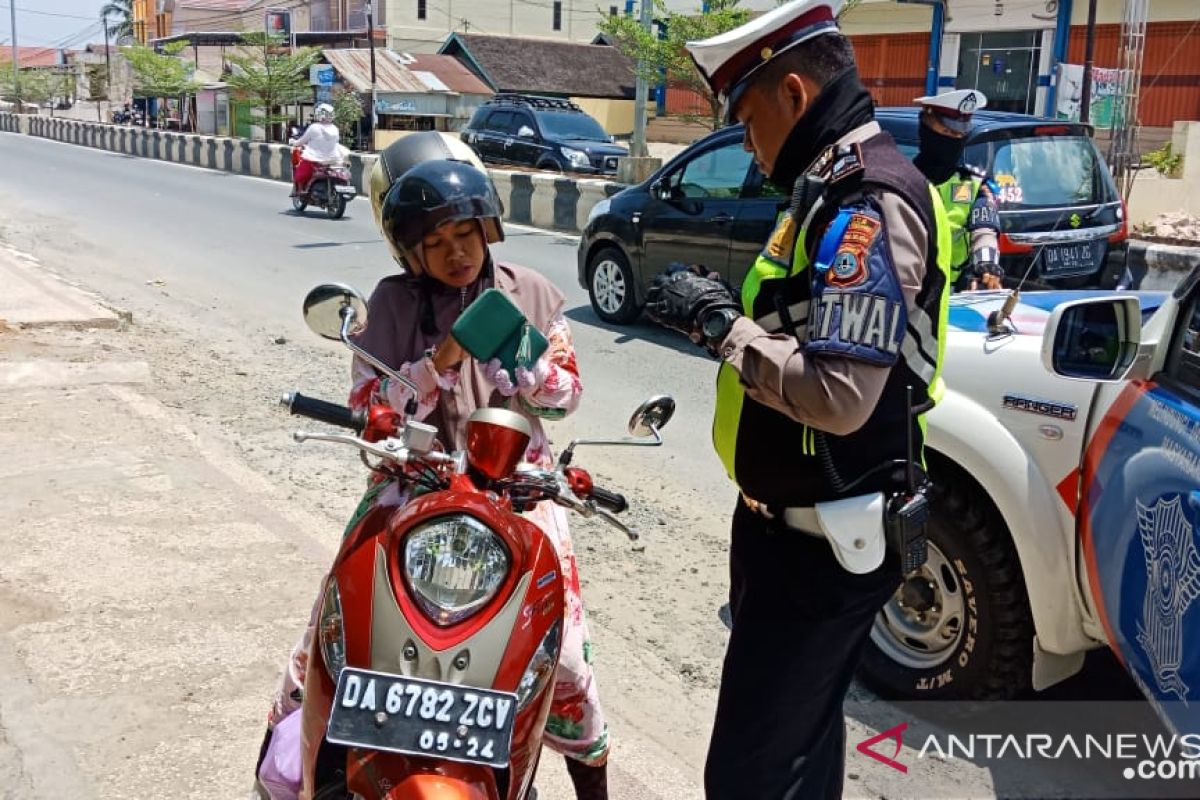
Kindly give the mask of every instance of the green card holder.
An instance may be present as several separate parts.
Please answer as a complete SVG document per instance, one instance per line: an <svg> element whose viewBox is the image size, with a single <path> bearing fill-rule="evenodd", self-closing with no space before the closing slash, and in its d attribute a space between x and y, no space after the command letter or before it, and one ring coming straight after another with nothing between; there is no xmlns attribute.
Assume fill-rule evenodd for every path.
<svg viewBox="0 0 1200 800"><path fill-rule="evenodd" d="M517 306L502 292L494 288L484 291L460 316L452 328L452 334L465 351L484 364L497 358L515 384L516 378L515 371L518 366L530 369L550 346L544 335L528 321Z"/></svg>

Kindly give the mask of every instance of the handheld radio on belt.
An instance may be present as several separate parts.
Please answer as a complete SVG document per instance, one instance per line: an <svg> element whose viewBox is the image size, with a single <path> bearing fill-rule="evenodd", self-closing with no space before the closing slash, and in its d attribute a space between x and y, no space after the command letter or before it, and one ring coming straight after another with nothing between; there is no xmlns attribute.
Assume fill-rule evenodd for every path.
<svg viewBox="0 0 1200 800"><path fill-rule="evenodd" d="M902 574L906 575L920 568L927 560L927 544L926 527L929 514L928 481L923 479L918 486L911 418L917 413L912 404L912 385L906 387L906 398L909 421L907 433L906 470L907 483L906 490L889 498L885 514L885 532L888 548L900 555Z"/></svg>

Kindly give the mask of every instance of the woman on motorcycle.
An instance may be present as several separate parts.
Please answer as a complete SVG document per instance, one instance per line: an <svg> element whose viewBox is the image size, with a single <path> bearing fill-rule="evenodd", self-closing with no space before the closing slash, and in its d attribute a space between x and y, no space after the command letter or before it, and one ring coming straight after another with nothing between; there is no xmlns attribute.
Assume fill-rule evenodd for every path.
<svg viewBox="0 0 1200 800"><path fill-rule="evenodd" d="M582 392L569 325L562 314L564 295L537 271L493 261L488 245L504 240L500 201L485 171L460 158L475 160L472 154L455 151L463 144L430 132L410 135L382 153L372 179L371 196L383 234L404 272L380 280L367 305L369 325L356 342L418 386L416 419L436 425L447 450L465 447L467 419L476 408L504 405L528 418L533 434L524 460L551 469L554 460L540 420L561 418L576 409ZM544 501L527 514L556 544L567 593L562 647L544 743L563 755L579 800L607 800L608 733L599 704L578 571L564 509ZM532 369L517 368L515 383L496 363L480 364L465 353L449 332L461 312L488 287L502 290L546 337L550 347ZM408 388L380 375L357 356L352 365L351 407L383 402L402 413L414 396ZM296 706L296 687L302 686L310 633L294 654L271 721L278 721ZM407 499L395 483L371 488L356 517L372 502L403 504Z"/></svg>
<svg viewBox="0 0 1200 800"><path fill-rule="evenodd" d="M309 184L317 164L329 164L341 162L342 156L339 148L340 132L337 126L333 124L334 110L331 105L323 103L318 105L314 113L314 120L299 138L289 139L289 145L304 148L300 158L294 169L293 197L300 193Z"/></svg>

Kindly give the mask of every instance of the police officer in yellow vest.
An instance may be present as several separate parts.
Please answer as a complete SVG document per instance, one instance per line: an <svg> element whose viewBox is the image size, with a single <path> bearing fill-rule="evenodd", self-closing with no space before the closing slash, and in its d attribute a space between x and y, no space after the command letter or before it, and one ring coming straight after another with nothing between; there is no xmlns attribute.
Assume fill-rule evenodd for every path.
<svg viewBox="0 0 1200 800"><path fill-rule="evenodd" d="M950 221L952 238L951 269L952 288L961 289L1001 289L1004 272L999 263L998 235L1000 228L996 187L987 181L984 172L961 161L972 115L987 105L986 95L976 89L963 89L914 99L921 107L919 129L920 150L913 162L938 190Z"/></svg>
<svg viewBox="0 0 1200 800"><path fill-rule="evenodd" d="M649 315L703 343L721 360L713 435L716 449L741 494L732 518L730 605L733 619L705 773L708 800L770 800L841 797L845 740L842 702L877 613L900 585L904 559L919 560L921 494L909 492L907 452L914 451L917 481L921 480L922 411L930 406L940 367L948 287L949 228L937 193L875 121L873 101L859 80L851 46L835 23L842 0L793 0L728 33L687 46L729 116L745 124L745 146L776 185L793 188L791 202L735 299L724 285L687 269L658 277L647 298Z"/></svg>

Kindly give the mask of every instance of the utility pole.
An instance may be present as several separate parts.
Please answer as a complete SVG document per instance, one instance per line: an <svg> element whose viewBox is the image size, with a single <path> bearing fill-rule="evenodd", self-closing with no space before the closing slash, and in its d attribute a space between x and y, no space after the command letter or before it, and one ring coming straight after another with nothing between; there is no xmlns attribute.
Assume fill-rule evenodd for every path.
<svg viewBox="0 0 1200 800"><path fill-rule="evenodd" d="M1085 123L1090 123L1090 109L1093 79L1095 31L1097 7L1097 0L1089 0L1087 29L1086 30L1085 61L1083 75L1083 83L1081 95L1080 122Z"/></svg>
<svg viewBox="0 0 1200 800"><path fill-rule="evenodd" d="M365 4L367 14L371 79L371 104L372 136L374 140L377 126L376 93L376 69L373 16L373 3L369 0Z"/></svg>
<svg viewBox="0 0 1200 800"><path fill-rule="evenodd" d="M646 63L640 58L637 67L635 103L635 113L633 137L630 155L634 157L645 157L649 155L646 145L646 110L648 90L648 83L645 77ZM640 21L643 28L647 31L651 29L652 0L641 0L641 12Z"/></svg>
<svg viewBox="0 0 1200 800"><path fill-rule="evenodd" d="M101 13L101 20L105 38L105 60L106 72L105 97L109 102L109 110L111 113L111 94L112 90L111 77L111 69L109 43L109 31L107 23L107 14ZM99 117L99 99L97 99L98 115Z"/></svg>
<svg viewBox="0 0 1200 800"><path fill-rule="evenodd" d="M14 106L19 113L22 109L20 96L19 73L19 54L16 21L16 9L15 0L10 0L11 26L12 38Z"/></svg>

